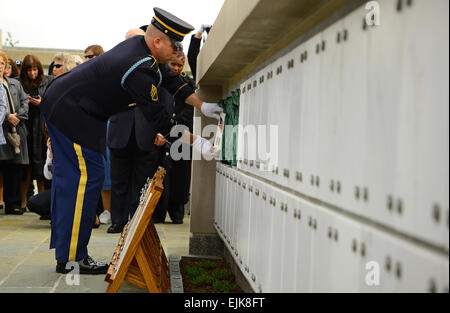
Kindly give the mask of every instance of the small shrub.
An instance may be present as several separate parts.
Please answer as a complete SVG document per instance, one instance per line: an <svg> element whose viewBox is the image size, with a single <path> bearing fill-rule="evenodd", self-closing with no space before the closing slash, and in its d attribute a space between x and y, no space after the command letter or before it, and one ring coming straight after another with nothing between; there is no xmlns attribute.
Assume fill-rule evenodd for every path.
<svg viewBox="0 0 450 313"><path fill-rule="evenodd" d="M193 267L189 266L187 267L186 268L186 272L188 276L192 279L193 279L205 274L205 271L201 268L197 267Z"/></svg>
<svg viewBox="0 0 450 313"><path fill-rule="evenodd" d="M199 276L195 278L192 280L192 284L196 286L203 286L208 285L212 283L213 279L204 273Z"/></svg>
<svg viewBox="0 0 450 313"><path fill-rule="evenodd" d="M231 271L227 269L222 269L224 270L215 269L212 274L215 280L229 280L232 275Z"/></svg>
<svg viewBox="0 0 450 313"><path fill-rule="evenodd" d="M215 263L207 260L201 260L198 264L199 267L207 270L212 269L216 267Z"/></svg>
<svg viewBox="0 0 450 313"><path fill-rule="evenodd" d="M229 281L220 281L218 280L214 282L213 287L216 292L221 293L229 293L236 289L236 284L228 282Z"/></svg>

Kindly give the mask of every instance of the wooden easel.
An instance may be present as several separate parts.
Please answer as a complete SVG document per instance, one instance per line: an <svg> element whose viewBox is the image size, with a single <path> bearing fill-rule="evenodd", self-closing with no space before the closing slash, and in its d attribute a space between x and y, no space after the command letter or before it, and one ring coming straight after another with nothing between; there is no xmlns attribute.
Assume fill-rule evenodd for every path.
<svg viewBox="0 0 450 313"><path fill-rule="evenodd" d="M125 280L139 287L147 290L151 293L164 293L169 292L170 288L168 270L168 262L155 227L151 220L152 215L162 193L163 189L163 180L166 173L164 168L160 167L152 180L148 180L146 185L141 192L141 197L139 205L131 221L126 225L124 229L109 266L105 281L108 282L107 293L114 293L118 292L123 281Z"/></svg>

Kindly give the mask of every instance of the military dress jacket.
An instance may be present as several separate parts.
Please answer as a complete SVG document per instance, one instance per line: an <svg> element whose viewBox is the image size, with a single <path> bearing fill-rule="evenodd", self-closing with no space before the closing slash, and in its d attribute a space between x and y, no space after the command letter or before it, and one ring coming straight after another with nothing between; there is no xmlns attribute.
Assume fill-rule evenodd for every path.
<svg viewBox="0 0 450 313"><path fill-rule="evenodd" d="M131 135L134 126L136 143L137 147L141 150L150 152L159 149L154 143L155 138L158 132L155 126L150 123L142 112L142 108L134 105L125 112L121 112L114 115L109 119L110 123L107 138L107 147L114 149L124 149L128 145ZM173 96L167 92L164 88L160 88L158 96L160 103L164 104L165 108L173 106ZM171 123L166 127L170 127L172 125L169 112L166 117L167 123Z"/></svg>
<svg viewBox="0 0 450 313"><path fill-rule="evenodd" d="M179 100L183 101L195 91L177 75L171 71L168 65L158 63L156 59L152 56L143 36L136 36L121 43L106 53L76 67L71 71L56 78L48 87L44 95L40 108L45 117L68 138L74 142L86 148L103 153L106 146L106 121L114 114L128 110L130 104L136 104L140 109L145 117L158 132L165 133L168 128L164 104L159 101L158 88L164 87Z"/></svg>
<svg viewBox="0 0 450 313"><path fill-rule="evenodd" d="M179 117L177 119L178 124L180 124L184 125L188 127L190 132L193 132L193 123L194 111L194 107L188 105L182 101L181 101L177 99L175 101L174 113L175 117ZM182 73L181 76L185 83L192 87L191 88L195 89L195 81L193 80L188 76L184 73Z"/></svg>

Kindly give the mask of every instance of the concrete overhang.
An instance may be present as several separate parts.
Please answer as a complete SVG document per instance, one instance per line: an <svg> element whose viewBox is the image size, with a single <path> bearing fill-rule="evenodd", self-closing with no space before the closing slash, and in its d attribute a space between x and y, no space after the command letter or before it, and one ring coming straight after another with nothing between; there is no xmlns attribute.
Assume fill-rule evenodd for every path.
<svg viewBox="0 0 450 313"><path fill-rule="evenodd" d="M198 57L197 70L197 83L203 88L209 86L219 86L224 90L243 79L249 73L299 37L322 22L350 2L351 0L247 0L226 0L202 49Z"/></svg>

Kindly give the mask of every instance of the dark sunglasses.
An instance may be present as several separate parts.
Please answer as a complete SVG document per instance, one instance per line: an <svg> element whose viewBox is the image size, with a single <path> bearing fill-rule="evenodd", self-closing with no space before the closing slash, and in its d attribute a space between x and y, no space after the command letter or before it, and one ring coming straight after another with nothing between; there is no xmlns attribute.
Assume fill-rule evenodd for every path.
<svg viewBox="0 0 450 313"><path fill-rule="evenodd" d="M87 57L87 59L91 59L95 57L95 55L86 55L84 56L86 60Z"/></svg>
<svg viewBox="0 0 450 313"><path fill-rule="evenodd" d="M54 64L54 66L52 67L56 68L60 68L64 65L60 64Z"/></svg>

